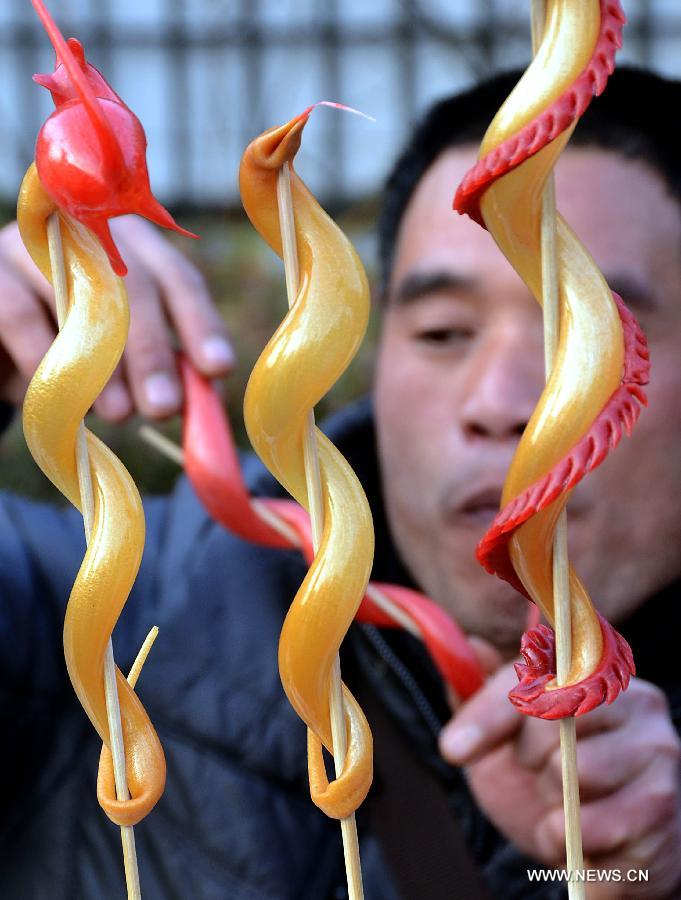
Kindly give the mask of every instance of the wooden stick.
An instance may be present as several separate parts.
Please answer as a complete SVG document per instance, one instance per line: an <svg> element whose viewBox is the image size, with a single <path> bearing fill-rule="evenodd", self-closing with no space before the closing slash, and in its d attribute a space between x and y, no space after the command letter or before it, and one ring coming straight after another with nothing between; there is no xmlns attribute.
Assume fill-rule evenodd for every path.
<svg viewBox="0 0 681 900"><path fill-rule="evenodd" d="M127 677L127 681L134 690L138 679L151 649L158 635L159 631L158 626L152 626L135 659Z"/></svg>
<svg viewBox="0 0 681 900"><path fill-rule="evenodd" d="M117 798L122 801L130 799L126 776L125 755L112 645L110 638L105 652L104 671L105 693ZM68 298L59 213L53 213L49 218L47 227L49 252L58 323L60 330L63 326L68 312ZM90 543L94 517L94 502L90 464L85 427L81 420L77 436L76 449L76 459L86 543ZM126 882L129 900L141 900L139 878L133 826L121 826L121 834Z"/></svg>
<svg viewBox="0 0 681 900"><path fill-rule="evenodd" d="M296 302L299 282L299 271L289 165L285 164L279 171L277 183L277 196L289 308ZM308 413L308 420L304 438L304 452L308 499L314 550L316 554L321 542L324 525L323 496L318 458L314 410ZM337 778L341 774L347 750L347 737L339 658L337 654L333 667L330 694L330 708L334 765ZM341 821L341 825L348 891L350 900L361 900L363 893L361 867L355 817L354 813Z"/></svg>
<svg viewBox="0 0 681 900"><path fill-rule="evenodd" d="M553 368L558 345L560 329L560 306L556 251L556 212L554 175L550 173L542 195L541 236L542 301L543 311L545 371L547 381ZM557 685L565 684L569 675L572 647L570 597L566 510L563 509L556 524L553 545L553 595ZM568 872L583 872L584 866L580 820L580 806L576 743L576 722L574 717L560 719L560 744L566 841L566 860ZM546 11L545 0L532 0L532 32L533 52L537 51L544 28ZM583 900L585 893L584 883L569 880L568 893L570 900Z"/></svg>
<svg viewBox="0 0 681 900"><path fill-rule="evenodd" d="M567 516L564 508L556 523L553 545L554 626L556 647L556 672L558 685L564 684L569 676L572 647L569 572L567 537ZM564 812L566 832L566 854L568 871L572 872L584 870L580 817L580 806L576 741L576 721L574 717L560 719L560 738ZM558 290L555 261L555 194L552 174L542 197L542 289L545 306L558 306ZM550 313L544 320L546 375L550 374L557 344L559 329L556 315ZM569 881L568 886L569 900L582 900L585 896L584 883Z"/></svg>
<svg viewBox="0 0 681 900"><path fill-rule="evenodd" d="M184 468L184 455L182 449L173 441L153 427L143 424L138 428L138 433L143 440L156 449L163 455L171 460L181 467Z"/></svg>

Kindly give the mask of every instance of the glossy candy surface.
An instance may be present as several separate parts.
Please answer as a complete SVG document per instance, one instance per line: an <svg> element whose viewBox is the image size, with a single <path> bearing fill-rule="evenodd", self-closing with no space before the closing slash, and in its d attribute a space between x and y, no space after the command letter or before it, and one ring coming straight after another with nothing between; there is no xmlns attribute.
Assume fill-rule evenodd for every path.
<svg viewBox="0 0 681 900"><path fill-rule="evenodd" d="M505 483L501 511L478 547L478 557L486 568L504 578L537 603L549 622L553 622L552 546L556 521L574 486L587 472L596 467L637 419L649 368L645 339L632 315L609 289L595 263L559 214L556 237L560 308L560 341L550 378L520 442ZM546 180L582 112L595 94L601 92L613 67L615 50L621 45L622 10L615 0L548 0L544 36L533 61L493 121L483 141L480 161L460 184L454 206L485 226L541 304L542 294L540 229L542 193ZM630 647L595 610L577 574L570 569L570 595L572 630L572 664L565 686L556 687L551 633L542 627L527 635L522 646L526 664L517 666L521 684L509 695L522 712L552 719L585 712L604 701L611 702L627 684L634 669Z"/></svg>
<svg viewBox="0 0 681 900"><path fill-rule="evenodd" d="M309 412L346 368L358 348L368 320L369 294L366 276L354 249L293 171L291 185L300 273L298 298L256 364L245 396L245 419L250 441L267 467L299 504L308 509L303 443ZM279 660L281 679L290 701L308 727L308 763L312 798L330 817L345 818L360 805L372 781L372 736L365 718L351 692L343 685L348 747L341 776L329 784L322 757L321 744L333 753L329 703L332 673L340 644L356 613L366 588L373 559L373 530L368 504L357 478L339 452L317 428L316 437L323 493L324 529L320 547L286 617L280 641ZM255 227L278 255L282 254L277 197L278 169L294 160L308 112L256 138L245 151L240 170L242 204Z"/></svg>

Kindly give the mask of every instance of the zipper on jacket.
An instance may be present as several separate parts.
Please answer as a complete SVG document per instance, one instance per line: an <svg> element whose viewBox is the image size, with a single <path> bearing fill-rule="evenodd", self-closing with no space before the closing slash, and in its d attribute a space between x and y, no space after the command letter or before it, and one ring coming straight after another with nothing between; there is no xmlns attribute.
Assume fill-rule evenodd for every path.
<svg viewBox="0 0 681 900"><path fill-rule="evenodd" d="M376 626L364 623L361 627L361 631L377 653L402 685L416 707L433 736L437 740L443 724L416 680L405 664L392 649L385 640Z"/></svg>

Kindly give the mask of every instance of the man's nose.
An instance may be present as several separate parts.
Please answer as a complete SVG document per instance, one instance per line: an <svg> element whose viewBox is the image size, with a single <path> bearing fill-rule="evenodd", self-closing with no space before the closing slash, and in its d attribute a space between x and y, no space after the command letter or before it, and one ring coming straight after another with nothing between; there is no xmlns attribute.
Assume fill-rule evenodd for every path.
<svg viewBox="0 0 681 900"><path fill-rule="evenodd" d="M540 347L535 346L535 342L528 342L526 333L524 338L512 335L480 347L477 353L471 360L463 385L465 392L461 410L461 426L466 439L473 440L515 441L522 435L541 393L543 385L543 364Z"/></svg>

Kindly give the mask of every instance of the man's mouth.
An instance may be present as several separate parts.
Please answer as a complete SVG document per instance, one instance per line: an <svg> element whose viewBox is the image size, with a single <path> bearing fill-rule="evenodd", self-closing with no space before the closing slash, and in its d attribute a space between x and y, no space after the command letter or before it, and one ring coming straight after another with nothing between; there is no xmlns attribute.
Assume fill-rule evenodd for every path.
<svg viewBox="0 0 681 900"><path fill-rule="evenodd" d="M488 528L499 511L500 502L502 490L500 486L481 488L465 495L457 505L453 517L458 523L468 527L473 527L482 531Z"/></svg>

